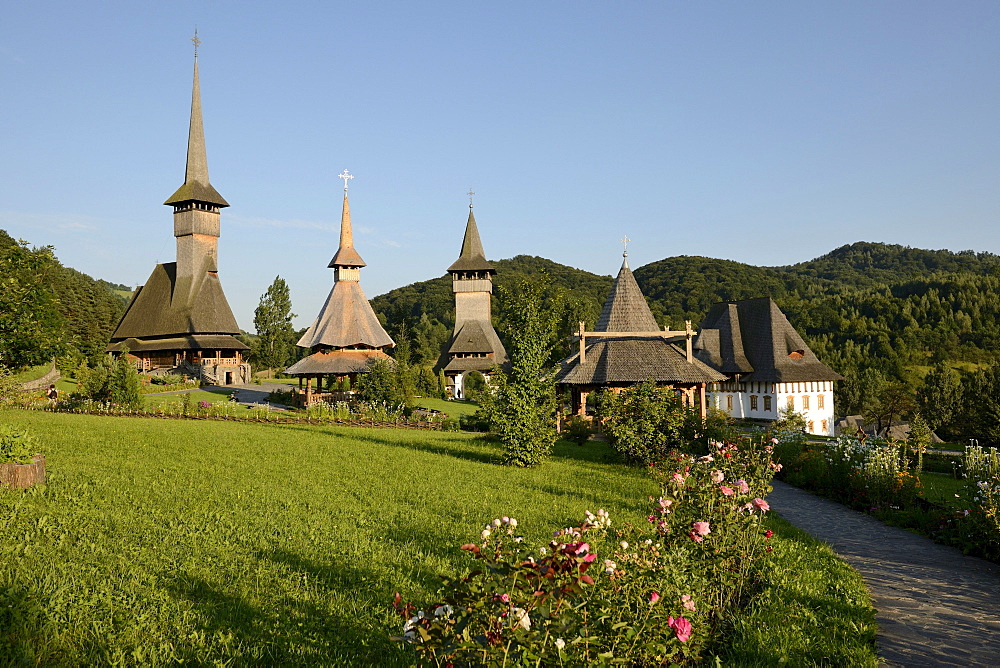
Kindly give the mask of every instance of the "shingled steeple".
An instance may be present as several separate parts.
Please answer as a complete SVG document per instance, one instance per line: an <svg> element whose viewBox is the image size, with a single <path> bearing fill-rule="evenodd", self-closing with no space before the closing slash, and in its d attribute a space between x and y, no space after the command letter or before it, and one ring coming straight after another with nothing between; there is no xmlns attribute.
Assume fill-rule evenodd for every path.
<svg viewBox="0 0 1000 668"><path fill-rule="evenodd" d="M284 373L305 378L354 376L364 372L372 359L389 357L383 352L395 344L380 323L359 282L365 262L354 248L354 238L351 231L351 210L347 198L347 182L354 177L345 169L340 178L344 179L344 207L340 219L340 246L329 265L333 270L333 287L316 319L299 341L298 346L311 349L314 353L290 366ZM311 389L306 402L312 401Z"/></svg>
<svg viewBox="0 0 1000 668"><path fill-rule="evenodd" d="M627 262L627 253L625 253L621 268L595 327L595 331L616 332L650 332L658 330L659 328Z"/></svg>
<svg viewBox="0 0 1000 668"><path fill-rule="evenodd" d="M496 273L492 266L486 259L475 218L471 204L464 238L459 258L448 268L448 272L484 271L492 274Z"/></svg>
<svg viewBox="0 0 1000 668"><path fill-rule="evenodd" d="M218 208L224 208L230 206L210 183L209 178L202 114L197 52L195 56L187 158L184 183L163 204L177 206L190 202L199 202L212 205Z"/></svg>

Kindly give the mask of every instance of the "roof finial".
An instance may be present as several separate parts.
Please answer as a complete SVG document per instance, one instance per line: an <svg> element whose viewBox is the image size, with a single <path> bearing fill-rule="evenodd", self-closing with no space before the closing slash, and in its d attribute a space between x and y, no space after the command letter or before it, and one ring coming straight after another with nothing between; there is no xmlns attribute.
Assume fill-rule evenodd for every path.
<svg viewBox="0 0 1000 668"><path fill-rule="evenodd" d="M348 190L348 181L355 177L349 173L346 169L337 177L344 180L344 190L346 194Z"/></svg>
<svg viewBox="0 0 1000 668"><path fill-rule="evenodd" d="M628 257L627 249L627 245L631 240L626 236L625 236L620 240L623 245L624 249L623 253L623 257L626 258Z"/></svg>
<svg viewBox="0 0 1000 668"><path fill-rule="evenodd" d="M194 46L194 56L196 60L198 56L198 48L201 44L201 40L199 39L198 34L197 28L195 28L195 32L191 40Z"/></svg>
<svg viewBox="0 0 1000 668"><path fill-rule="evenodd" d="M475 194L470 186L470 189L467 194L469 196L470 202L470 211L473 207L473 197Z"/></svg>

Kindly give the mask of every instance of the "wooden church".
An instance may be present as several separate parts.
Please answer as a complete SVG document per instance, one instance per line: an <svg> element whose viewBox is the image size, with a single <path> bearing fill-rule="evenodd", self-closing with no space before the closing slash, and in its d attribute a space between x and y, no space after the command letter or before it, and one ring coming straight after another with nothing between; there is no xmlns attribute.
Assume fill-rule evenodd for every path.
<svg viewBox="0 0 1000 668"><path fill-rule="evenodd" d="M492 305L493 277L497 272L486 259L473 211L473 207L470 201L468 221L459 258L446 270L451 275L455 302L455 323L452 337L441 362L449 394L456 399L465 399L465 380L470 372L480 372L488 379L491 369L508 361L507 353L492 324Z"/></svg>
<svg viewBox="0 0 1000 668"><path fill-rule="evenodd" d="M196 50L185 181L164 204L173 208L176 261L157 265L144 285L136 289L111 338L107 351L115 357L126 352L142 373L184 373L210 384L225 385L250 382L250 366L242 356L249 347L235 338L240 330L223 291L218 272L218 242L220 235L220 210L230 205L210 183L203 127L197 55Z"/></svg>
<svg viewBox="0 0 1000 668"><path fill-rule="evenodd" d="M327 267L334 270L334 284L316 319L296 344L301 347L311 349L311 354L287 368L284 374L299 377L299 390L296 394L296 403L303 406L338 398L338 391L333 385L348 381L353 387L372 361L378 359L392 360L385 351L395 345L382 326L360 286L360 271L366 264L354 247L347 183L354 177L345 170L340 176L345 181L339 248Z"/></svg>

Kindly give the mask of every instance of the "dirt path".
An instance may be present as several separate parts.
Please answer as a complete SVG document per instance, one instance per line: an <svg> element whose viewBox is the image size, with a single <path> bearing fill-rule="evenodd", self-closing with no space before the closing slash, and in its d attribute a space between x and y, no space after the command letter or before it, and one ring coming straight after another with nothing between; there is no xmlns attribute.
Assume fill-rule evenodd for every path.
<svg viewBox="0 0 1000 668"><path fill-rule="evenodd" d="M862 575L874 600L879 628L878 643L881 656L888 666L1000 666L1000 566L962 554L954 548L939 545L928 539L898 528L887 526L872 518L780 482L774 482L774 490L768 499L774 510L791 523L827 543Z"/></svg>

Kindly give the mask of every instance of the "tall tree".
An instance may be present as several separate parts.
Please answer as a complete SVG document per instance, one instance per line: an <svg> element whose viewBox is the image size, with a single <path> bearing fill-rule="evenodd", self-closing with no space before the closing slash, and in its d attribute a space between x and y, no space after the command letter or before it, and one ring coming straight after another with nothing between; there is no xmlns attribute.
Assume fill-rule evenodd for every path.
<svg viewBox="0 0 1000 668"><path fill-rule="evenodd" d="M61 269L54 257L52 247L29 248L25 241L15 242L4 233L0 241L0 366L13 370L42 363L61 353L65 346L65 339L62 329L64 321L59 311L58 299L52 287L52 277Z"/></svg>
<svg viewBox="0 0 1000 668"><path fill-rule="evenodd" d="M291 303L289 289L285 281L277 276L265 294L261 296L259 305L255 311L254 323L258 336L253 353L253 360L261 367L271 370L284 366L288 359L294 331L291 321L296 315L291 312Z"/></svg>
<svg viewBox="0 0 1000 668"><path fill-rule="evenodd" d="M505 450L504 462L516 466L533 466L547 456L556 440L554 374L549 362L555 345L561 308L558 299L546 299L547 281L543 278L517 280L510 286L500 286L502 320L506 323L505 342L510 361L508 369L495 368L489 390L481 395L480 402L491 432L499 438Z"/></svg>
<svg viewBox="0 0 1000 668"><path fill-rule="evenodd" d="M921 415L927 423L931 430L935 430L950 423L962 397L962 390L961 379L956 371L943 363L938 363L927 374L917 396Z"/></svg>

